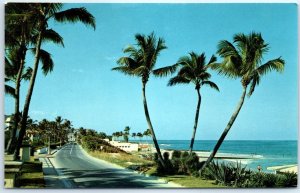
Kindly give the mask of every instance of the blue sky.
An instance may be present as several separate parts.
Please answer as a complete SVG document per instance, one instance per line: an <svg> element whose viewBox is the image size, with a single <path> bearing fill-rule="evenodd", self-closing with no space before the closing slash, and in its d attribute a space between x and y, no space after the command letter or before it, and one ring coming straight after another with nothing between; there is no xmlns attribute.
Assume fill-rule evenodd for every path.
<svg viewBox="0 0 300 193"><path fill-rule="evenodd" d="M111 70L116 64L116 60L123 55L122 49L130 44L134 44L134 37L135 33L150 34L153 30L157 37L164 37L168 49L162 51L155 67L161 67L173 64L181 57L192 51L199 53L205 52L208 59L216 51L217 43L221 40L231 40L235 33L243 33L247 34L252 31L261 32L266 42L270 44L270 49L264 58L264 62L281 56L286 62L285 72L281 74L273 72L262 78L261 84L257 88L251 98L247 98L242 109L226 139L244 140L249 139L297 139L298 133L298 85L297 10L297 4L66 4L63 9L84 6L95 16L97 24L96 31L81 24L62 24L50 21L50 27L59 32L64 39L65 48L46 43L42 47L51 53L55 64L54 71L45 78L40 70L38 74L30 108L30 116L34 119L41 120L42 118L53 119L59 115L72 121L75 128L82 127L103 131L109 134L113 132L123 130L125 126L130 126L132 132L145 131L147 127L142 103L141 80L134 77L129 77ZM197 93L192 85L184 85L172 87L166 87L169 78L157 78L151 77L147 87L147 97L150 114L156 134L158 139L190 139L192 132L197 100ZM218 139L233 112L242 92L241 83L237 80L229 79L212 72L212 80L220 87L220 93L205 87L201 88L202 100L196 139ZM13 101L11 97L5 95L5 114L13 113ZM23 106L28 84L23 82L21 93L21 106ZM26 65L32 65L32 56L28 55Z"/></svg>

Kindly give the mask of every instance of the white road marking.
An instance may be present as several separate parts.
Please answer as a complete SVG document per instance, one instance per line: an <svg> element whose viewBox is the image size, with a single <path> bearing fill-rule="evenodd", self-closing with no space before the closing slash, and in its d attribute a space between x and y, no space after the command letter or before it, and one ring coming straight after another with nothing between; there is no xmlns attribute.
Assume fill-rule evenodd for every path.
<svg viewBox="0 0 300 193"><path fill-rule="evenodd" d="M74 142L70 151L70 155L71 155L74 145Z"/></svg>

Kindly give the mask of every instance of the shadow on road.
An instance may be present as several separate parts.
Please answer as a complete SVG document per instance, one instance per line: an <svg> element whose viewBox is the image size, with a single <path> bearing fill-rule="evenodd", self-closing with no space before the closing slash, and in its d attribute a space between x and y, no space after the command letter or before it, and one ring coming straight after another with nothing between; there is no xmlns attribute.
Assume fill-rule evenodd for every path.
<svg viewBox="0 0 300 193"><path fill-rule="evenodd" d="M158 182L158 180L151 177L147 177L137 174L133 174L129 172L123 171L125 170L111 169L87 170L74 170L66 168L56 168L66 176L68 176L68 179L72 181L72 184L76 184L76 188L162 188L161 185L165 185L168 183L161 181Z"/></svg>

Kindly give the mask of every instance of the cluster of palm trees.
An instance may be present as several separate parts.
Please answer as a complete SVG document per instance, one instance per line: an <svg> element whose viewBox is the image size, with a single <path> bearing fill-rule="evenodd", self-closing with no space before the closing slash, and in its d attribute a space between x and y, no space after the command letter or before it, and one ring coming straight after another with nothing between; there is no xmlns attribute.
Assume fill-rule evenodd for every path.
<svg viewBox="0 0 300 193"><path fill-rule="evenodd" d="M143 137L151 137L151 133L150 129L146 129L143 133L141 132L137 132L137 133L135 132L131 133L131 136L130 134L130 129L132 129L128 126L126 126L124 130L125 131L120 131L112 133L112 137L116 140L119 140L120 137L123 137L124 141L127 142L129 141L129 138L130 136L134 139L137 137L138 137L140 141L141 141Z"/></svg>
<svg viewBox="0 0 300 193"><path fill-rule="evenodd" d="M200 91L202 86L206 85L218 91L218 87L214 82L210 81L211 75L208 71L209 69L217 71L221 75L223 75L229 78L240 79L242 87L242 94L237 106L228 123L216 144L210 156L200 170L200 171L209 164L217 152L237 117L242 106L247 92L249 98L253 93L256 86L259 85L261 77L269 72L274 70L281 73L284 69L284 60L280 57L263 63L263 55L269 50L269 46L265 42L260 33L252 32L247 35L240 33L234 35L232 43L226 40L220 41L217 47L217 54L221 57L221 61L217 63L217 58L213 55L206 64L205 53L198 54L192 51L188 56L181 57L175 64L157 69L155 69L156 61L161 51L167 48L163 38L156 39L154 33L147 35L135 34L136 46L130 45L122 51L127 55L117 60L118 66L113 68L112 70L118 71L130 76L135 76L141 78L142 82L142 90L145 115L152 138L158 155L158 159L163 167L166 167L158 144L150 117L146 97L146 88L150 75L158 77L164 77L177 72L176 76L172 77L168 82L168 86L180 84L187 84L191 83L195 85L195 89L197 93L198 99L196 110L195 121L192 132L192 136L189 149L192 153L197 128L201 101L201 96Z"/></svg>
<svg viewBox="0 0 300 193"><path fill-rule="evenodd" d="M48 119L43 119L39 122L34 120L30 118L27 119L26 128L26 132L25 139L30 137L33 136L33 141L30 141L33 143L37 145L41 145L53 143L58 143L60 146L67 141L68 137L68 133L72 133L75 129L73 128L70 120L66 119L62 119L62 117L61 116L57 116L54 121L46 120Z"/></svg>
<svg viewBox="0 0 300 193"><path fill-rule="evenodd" d="M61 11L63 4L59 3L7 3L5 7L5 80L7 83L5 87L6 92L12 95L15 99L14 122L14 126L11 132L9 143L7 147L7 152L10 154L14 153L15 158L18 158L19 152L26 130L26 124L30 106L31 98L33 91L40 62L43 73L46 75L53 70L54 64L50 53L42 49L42 45L46 42L50 42L64 46L62 37L55 31L49 27L48 22L52 20L63 23L68 22L72 23L81 22L88 26L95 28L95 18L84 8L74 8ZM25 100L23 110L20 110L20 89L22 80L30 80L27 94ZM32 67L25 67L25 62L28 51L32 52L34 56L34 61ZM16 137L16 132L18 128L20 128L19 137Z"/></svg>

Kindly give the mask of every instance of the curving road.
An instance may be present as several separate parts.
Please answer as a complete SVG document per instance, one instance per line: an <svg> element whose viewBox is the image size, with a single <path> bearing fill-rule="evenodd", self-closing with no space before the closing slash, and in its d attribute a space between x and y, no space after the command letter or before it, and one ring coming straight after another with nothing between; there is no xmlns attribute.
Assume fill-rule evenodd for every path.
<svg viewBox="0 0 300 193"><path fill-rule="evenodd" d="M147 177L143 175L138 174L130 170L128 170L114 164L94 158L88 155L79 145L75 144L67 144L60 150L56 153L55 157L49 159L59 175L60 180L61 180L66 188L172 188L181 187L176 184L172 183L167 183L154 177Z"/></svg>

